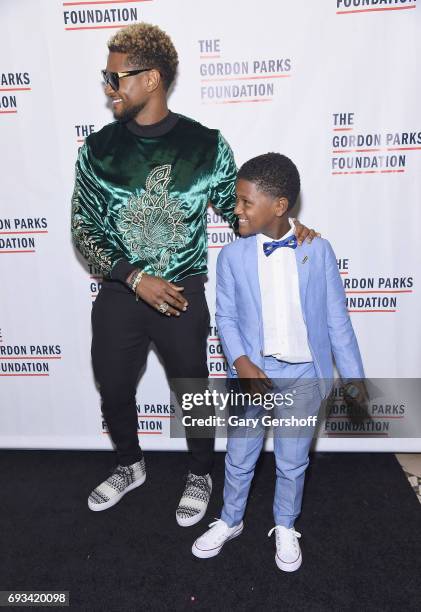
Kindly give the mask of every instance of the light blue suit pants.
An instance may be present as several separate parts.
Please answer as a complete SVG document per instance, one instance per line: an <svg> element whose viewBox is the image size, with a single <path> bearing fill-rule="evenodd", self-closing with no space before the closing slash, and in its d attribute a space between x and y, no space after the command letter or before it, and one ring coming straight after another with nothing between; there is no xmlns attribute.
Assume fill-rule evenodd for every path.
<svg viewBox="0 0 421 612"><path fill-rule="evenodd" d="M287 430L283 425L273 429L273 438L276 467L276 483L273 509L275 524L289 528L294 526L294 522L301 510L305 473L309 460L309 454L314 428L308 427L297 427ZM229 427L225 465L224 502L221 518L231 527L239 524L243 518L255 467L263 446L266 428L260 424L256 427L238 427L234 430ZM279 361L273 357L266 357L264 371L272 381L275 392L284 394L293 392L294 404L290 407L276 407L272 410L267 410L261 406L247 406L244 416L248 418L256 418L266 413L275 418L287 418L293 415L299 418L318 414L321 402L321 395L313 363L292 364Z"/></svg>

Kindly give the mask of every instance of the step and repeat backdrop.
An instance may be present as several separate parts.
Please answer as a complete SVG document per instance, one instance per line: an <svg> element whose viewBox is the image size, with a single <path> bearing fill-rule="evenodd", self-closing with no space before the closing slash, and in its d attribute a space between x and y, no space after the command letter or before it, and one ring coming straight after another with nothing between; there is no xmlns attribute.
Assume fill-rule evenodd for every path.
<svg viewBox="0 0 421 612"><path fill-rule="evenodd" d="M1 298L0 303L0 447L12 448L111 449L90 362L90 313L101 284L100 272L85 262L73 248L70 236L70 204L77 153L86 136L113 120L99 73L106 63L108 38L118 29L139 20L157 24L172 37L180 57L179 75L169 101L170 108L213 128L219 128L232 147L238 164L259 153L279 151L294 159L302 175L302 191L296 216L332 242L345 288L349 312L359 341L368 377L390 379L421 377L420 262L421 87L419 77L421 50L421 7L413 0L245 0L241 2L186 0L122 0L64 2L57 0L2 0L0 7L0 88L1 176L0 239ZM316 448L322 450L419 450L420 440L393 436L395 426L407 417L405 403L397 399L395 404L378 402L370 422L356 430L349 427L339 408L324 422ZM169 438L169 427L173 413L168 386L158 357L152 348L137 394L139 434L144 449L184 449L185 440ZM226 368L214 321L215 263L220 248L236 238L224 221L209 208L208 217L209 276L206 292L212 316L208 345L210 377L224 377ZM224 440L219 439L216 448L224 449Z"/></svg>

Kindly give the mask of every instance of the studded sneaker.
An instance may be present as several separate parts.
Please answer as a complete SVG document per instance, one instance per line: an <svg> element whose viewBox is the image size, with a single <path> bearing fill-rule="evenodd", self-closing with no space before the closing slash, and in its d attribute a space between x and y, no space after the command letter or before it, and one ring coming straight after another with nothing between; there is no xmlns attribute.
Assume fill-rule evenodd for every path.
<svg viewBox="0 0 421 612"><path fill-rule="evenodd" d="M210 529L207 531L195 541L192 547L192 552L194 556L201 558L210 558L218 555L225 543L230 540L240 535L243 530L243 521L238 525L231 528L221 519L218 519L209 524Z"/></svg>
<svg viewBox="0 0 421 612"><path fill-rule="evenodd" d="M285 526L277 525L269 531L268 536L271 536L275 530L276 544L276 551L275 560L276 564L280 570L288 572L296 571L302 565L302 556L298 540L302 535L293 528L286 528Z"/></svg>
<svg viewBox="0 0 421 612"><path fill-rule="evenodd" d="M202 519L206 512L212 489L212 481L209 473L203 476L199 475L195 475L189 472L187 478L185 488L176 511L176 520L179 525L185 527L194 525Z"/></svg>
<svg viewBox="0 0 421 612"><path fill-rule="evenodd" d="M145 461L143 457L141 460L129 466L124 466L118 465L107 479L95 488L89 496L88 503L89 508L93 511L100 511L105 510L113 506L119 502L125 494L145 483L146 475Z"/></svg>

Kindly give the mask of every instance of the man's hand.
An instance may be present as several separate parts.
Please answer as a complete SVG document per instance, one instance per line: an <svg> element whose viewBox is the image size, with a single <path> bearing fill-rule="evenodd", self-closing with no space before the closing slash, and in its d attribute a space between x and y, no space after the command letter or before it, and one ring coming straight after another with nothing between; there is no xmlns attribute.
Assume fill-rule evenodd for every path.
<svg viewBox="0 0 421 612"><path fill-rule="evenodd" d="M156 309L161 305L167 304L169 308L164 312L160 311L167 316L178 316L187 309L188 302L180 293L185 287L178 286L161 278L144 273L136 288L136 292L139 297L151 306Z"/></svg>
<svg viewBox="0 0 421 612"><path fill-rule="evenodd" d="M312 229L307 228L306 226L300 223L297 219L293 219L295 227L295 236L296 234L298 244L301 245L306 239L309 244L316 237L320 237L321 234Z"/></svg>
<svg viewBox="0 0 421 612"><path fill-rule="evenodd" d="M252 396L256 394L260 395L265 393L272 388L271 380L266 376L265 372L253 363L247 356L243 355L235 360L234 365L236 369L239 379L242 379L242 386L246 392L249 392Z"/></svg>

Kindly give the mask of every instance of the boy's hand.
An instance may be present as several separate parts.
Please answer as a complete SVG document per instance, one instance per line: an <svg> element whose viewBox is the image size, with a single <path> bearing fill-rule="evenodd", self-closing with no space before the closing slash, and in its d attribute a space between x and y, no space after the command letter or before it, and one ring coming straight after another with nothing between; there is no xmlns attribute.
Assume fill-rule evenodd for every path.
<svg viewBox="0 0 421 612"><path fill-rule="evenodd" d="M349 416L352 423L358 424L371 420L368 408L369 400L369 395L364 381L360 379L349 380L344 387L344 398L349 408Z"/></svg>
<svg viewBox="0 0 421 612"><path fill-rule="evenodd" d="M239 379L242 379L242 386L244 390L252 395L258 395L265 394L268 390L272 389L272 384L270 379L266 376L265 372L253 363L247 356L243 355L237 359L234 363Z"/></svg>
<svg viewBox="0 0 421 612"><path fill-rule="evenodd" d="M306 239L309 244L316 237L320 237L321 234L312 229L307 228L306 226L300 223L297 219L293 219L295 227L295 234L297 238L298 244L301 245Z"/></svg>

